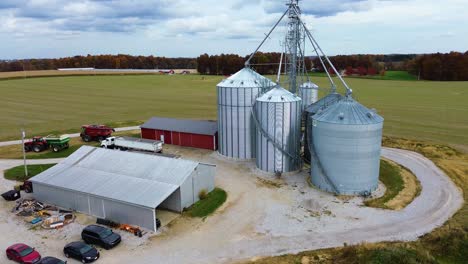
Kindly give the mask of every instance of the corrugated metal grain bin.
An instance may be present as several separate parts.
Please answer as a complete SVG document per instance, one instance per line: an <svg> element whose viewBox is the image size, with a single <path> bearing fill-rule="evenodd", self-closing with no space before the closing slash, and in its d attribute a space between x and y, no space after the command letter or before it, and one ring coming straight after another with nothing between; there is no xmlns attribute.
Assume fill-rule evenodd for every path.
<svg viewBox="0 0 468 264"><path fill-rule="evenodd" d="M360 104L350 97L346 97L310 117L310 127L311 135L310 139L312 159L311 179L313 184L323 190L348 195L367 194L377 188L380 164L381 144L383 123L384 119L373 111Z"/></svg>
<svg viewBox="0 0 468 264"><path fill-rule="evenodd" d="M260 75L250 68L246 67L230 77L220 82L217 86L218 120L218 131L219 135L218 140L218 150L220 154L228 157L240 159L250 159L255 158L255 140L254 135L255 129L252 117L252 107L258 95L264 91L270 90L275 84L270 80Z"/></svg>
<svg viewBox="0 0 468 264"><path fill-rule="evenodd" d="M310 82L303 83L299 88L299 95L302 100L302 109L303 111L310 105L318 101L318 92L319 86L314 83L309 81Z"/></svg>
<svg viewBox="0 0 468 264"><path fill-rule="evenodd" d="M301 98L278 86L273 89L260 96L257 100L254 108L257 124L257 132L256 147L257 153L256 164L258 168L264 171L275 173L282 173L294 171L300 168L300 153L301 121Z"/></svg>
<svg viewBox="0 0 468 264"><path fill-rule="evenodd" d="M305 125L304 148L304 159L306 162L310 162L310 147L309 143L310 141L309 137L310 133L310 127L308 124L310 117L317 113L319 110L323 110L327 107L341 99L343 96L335 92L334 92L327 95L316 102L310 105L306 108L304 112L305 118Z"/></svg>

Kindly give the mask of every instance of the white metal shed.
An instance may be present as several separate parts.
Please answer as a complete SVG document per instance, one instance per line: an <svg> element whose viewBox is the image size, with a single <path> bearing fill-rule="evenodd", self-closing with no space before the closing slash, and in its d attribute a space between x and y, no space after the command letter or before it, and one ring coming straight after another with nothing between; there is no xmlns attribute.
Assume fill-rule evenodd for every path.
<svg viewBox="0 0 468 264"><path fill-rule="evenodd" d="M32 178L34 195L37 200L118 222L136 225L156 231L156 208L162 208L178 212L190 206L199 200L198 195L201 190L212 191L214 187L215 166L192 161L138 153L126 152L83 146L67 158L55 166Z"/></svg>

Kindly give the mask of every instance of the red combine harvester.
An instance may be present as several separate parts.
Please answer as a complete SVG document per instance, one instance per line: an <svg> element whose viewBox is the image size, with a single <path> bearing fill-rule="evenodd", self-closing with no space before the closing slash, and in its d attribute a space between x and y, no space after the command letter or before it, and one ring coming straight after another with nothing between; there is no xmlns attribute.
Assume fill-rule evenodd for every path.
<svg viewBox="0 0 468 264"><path fill-rule="evenodd" d="M80 138L81 137L83 141L88 142L89 142L93 140L97 140L101 141L107 138L108 137L110 137L115 130L114 129L104 125L83 125L81 128Z"/></svg>

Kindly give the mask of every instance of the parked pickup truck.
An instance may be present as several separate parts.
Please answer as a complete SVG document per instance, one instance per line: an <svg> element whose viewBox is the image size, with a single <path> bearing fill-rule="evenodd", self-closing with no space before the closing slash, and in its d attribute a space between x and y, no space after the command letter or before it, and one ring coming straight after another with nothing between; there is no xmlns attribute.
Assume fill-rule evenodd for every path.
<svg viewBox="0 0 468 264"><path fill-rule="evenodd" d="M101 147L111 149L129 150L130 149L147 151L161 153L163 146L163 142L161 141L145 139L129 137L109 137L101 141Z"/></svg>

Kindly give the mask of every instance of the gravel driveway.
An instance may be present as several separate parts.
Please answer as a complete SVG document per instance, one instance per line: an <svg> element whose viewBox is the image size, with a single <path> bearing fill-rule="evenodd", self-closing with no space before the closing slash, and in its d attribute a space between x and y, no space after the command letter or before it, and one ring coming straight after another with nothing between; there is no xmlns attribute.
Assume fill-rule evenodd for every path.
<svg viewBox="0 0 468 264"><path fill-rule="evenodd" d="M251 162L238 162L222 158L218 154L196 150L179 149L173 153L180 154L184 158L193 159L217 165L216 184L229 192L228 200L218 212L204 220L181 217L171 224L161 235L153 236L136 244L137 238L129 237L122 245L110 251L104 251L100 263L227 263L262 256L270 256L336 246L366 242L401 240L413 240L441 225L455 213L463 205L463 197L453 182L429 160L416 153L403 150L384 148L381 155L410 169L421 181L422 193L409 205L400 211L394 211L364 207L361 198L357 197L350 200L342 200L334 196L310 187L306 181L307 174L305 171L276 180L265 174L259 172ZM0 237L0 249L20 240L34 245L41 252L61 257L61 251L64 243L79 238L79 233L71 235L64 230L54 231L28 231L26 226L6 211L12 206L1 200L0 205L0 232L7 235ZM20 164L22 161L0 160L0 170ZM2 191L15 184L0 178L0 187ZM264 185L264 179L275 181L278 185ZM5 262L3 254L0 258L1 263ZM31 162L40 163L45 161L36 160Z"/></svg>

